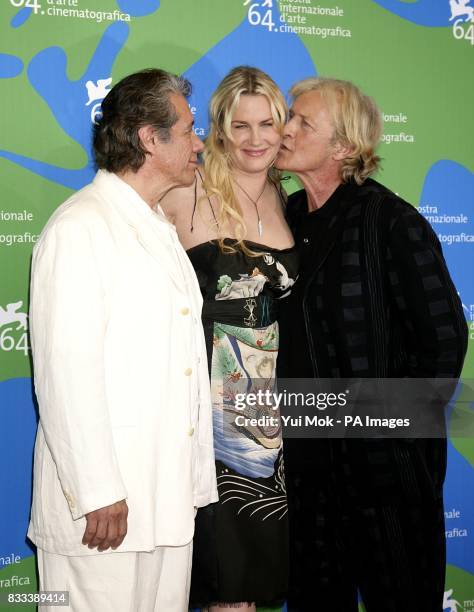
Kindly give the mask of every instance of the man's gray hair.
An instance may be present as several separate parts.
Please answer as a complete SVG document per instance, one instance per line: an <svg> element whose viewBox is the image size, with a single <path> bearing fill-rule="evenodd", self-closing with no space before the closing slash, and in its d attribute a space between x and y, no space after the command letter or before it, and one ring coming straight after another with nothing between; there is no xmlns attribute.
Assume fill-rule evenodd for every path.
<svg viewBox="0 0 474 612"><path fill-rule="evenodd" d="M146 155L138 133L140 128L150 124L155 129L161 142L169 142L171 128L179 118L170 99L171 95L176 94L188 97L192 90L190 82L182 76L175 75L160 69L146 69L125 77L114 86L102 102L102 116L93 128L93 144L96 166L112 173L127 170L137 171L144 163Z"/></svg>

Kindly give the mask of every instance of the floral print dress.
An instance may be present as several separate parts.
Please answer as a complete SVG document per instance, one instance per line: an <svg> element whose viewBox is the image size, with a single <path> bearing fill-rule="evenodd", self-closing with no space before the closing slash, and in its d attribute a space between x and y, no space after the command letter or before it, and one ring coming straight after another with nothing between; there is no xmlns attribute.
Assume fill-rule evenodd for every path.
<svg viewBox="0 0 474 612"><path fill-rule="evenodd" d="M296 277L297 257L295 249L276 250L255 242L246 242L247 248L262 255L252 258L240 251L229 254L222 253L217 243L213 241L198 245L189 250L188 254L196 272L204 298L203 321L208 351L213 407L214 439L219 501L197 512L191 591L191 605L204 606L214 603L255 602L259 605L277 605L285 600L287 583L287 508L282 453L281 427L277 413L269 406L235 408L239 393L254 393L273 389L278 349L278 307L281 300L288 296Z"/></svg>

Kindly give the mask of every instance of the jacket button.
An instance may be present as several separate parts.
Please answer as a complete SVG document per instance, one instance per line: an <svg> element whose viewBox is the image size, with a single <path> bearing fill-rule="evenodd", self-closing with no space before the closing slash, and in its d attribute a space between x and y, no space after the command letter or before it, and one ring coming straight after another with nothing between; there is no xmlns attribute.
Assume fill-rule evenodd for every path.
<svg viewBox="0 0 474 612"><path fill-rule="evenodd" d="M192 373L192 368L187 368L184 370L184 374L187 376L190 376Z"/></svg>
<svg viewBox="0 0 474 612"><path fill-rule="evenodd" d="M305 237L304 239L303 237L303 241L305 244L309 243L309 239Z"/></svg>
<svg viewBox="0 0 474 612"><path fill-rule="evenodd" d="M188 432L188 434L190 437L193 436L194 432L194 427L191 427Z"/></svg>
<svg viewBox="0 0 474 612"><path fill-rule="evenodd" d="M189 313L189 308L185 307L183 307L180 311L181 314L184 315L188 315Z"/></svg>

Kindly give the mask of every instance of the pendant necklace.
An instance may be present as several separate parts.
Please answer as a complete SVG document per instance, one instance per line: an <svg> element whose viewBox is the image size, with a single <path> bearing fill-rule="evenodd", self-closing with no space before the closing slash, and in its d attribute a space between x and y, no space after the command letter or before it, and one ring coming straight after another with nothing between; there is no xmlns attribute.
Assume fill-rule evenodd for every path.
<svg viewBox="0 0 474 612"><path fill-rule="evenodd" d="M263 235L263 225L259 214L258 207L258 203L264 192L267 184L267 180L266 179L262 190L255 201L242 186L238 183L234 177L231 177L235 183L245 195L248 199L254 206L256 211L258 223L257 224L258 233L260 237Z"/></svg>

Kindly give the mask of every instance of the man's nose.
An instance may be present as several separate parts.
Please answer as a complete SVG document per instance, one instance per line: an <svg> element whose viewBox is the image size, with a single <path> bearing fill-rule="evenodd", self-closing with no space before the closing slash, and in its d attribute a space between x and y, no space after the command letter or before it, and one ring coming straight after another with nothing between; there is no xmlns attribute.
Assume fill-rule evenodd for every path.
<svg viewBox="0 0 474 612"><path fill-rule="evenodd" d="M295 123L294 118L290 118L286 124L285 125L283 131L283 137L285 138L289 138L287 137L293 138L295 133Z"/></svg>
<svg viewBox="0 0 474 612"><path fill-rule="evenodd" d="M201 139L197 136L195 132L193 132L193 151L197 153L201 153L204 149L204 144Z"/></svg>

